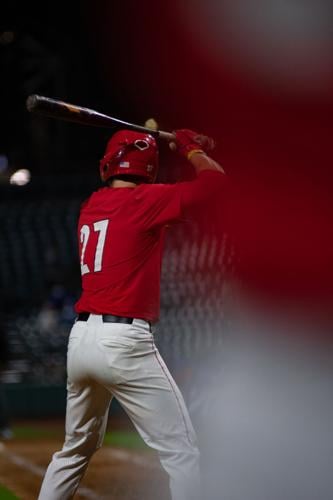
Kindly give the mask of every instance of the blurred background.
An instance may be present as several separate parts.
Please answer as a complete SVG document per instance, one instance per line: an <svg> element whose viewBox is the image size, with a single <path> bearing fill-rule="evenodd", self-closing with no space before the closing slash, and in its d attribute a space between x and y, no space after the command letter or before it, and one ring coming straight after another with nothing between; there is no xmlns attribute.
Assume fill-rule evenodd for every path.
<svg viewBox="0 0 333 500"><path fill-rule="evenodd" d="M74 0L40 8L35 3L2 2L0 24L0 281L3 372L3 429L10 428L14 419L62 417L65 409L66 342L74 317L73 306L81 290L77 255L76 224L81 202L100 185L97 165L112 131L71 124L29 114L24 106L27 95L36 93L82 105L125 120L143 124L146 119L155 116L162 129L191 128L213 136L217 142L215 157L227 171L228 185L220 203L199 215L196 221L168 231L163 269L161 319L156 336L158 346L184 393L201 442L206 498L239 500L330 499L333 493L328 464L333 447L331 428L333 406L330 389L332 380L333 216L332 129L333 93L333 6L329 0L183 0L128 2ZM161 144L160 183L191 179L193 172Z"/></svg>

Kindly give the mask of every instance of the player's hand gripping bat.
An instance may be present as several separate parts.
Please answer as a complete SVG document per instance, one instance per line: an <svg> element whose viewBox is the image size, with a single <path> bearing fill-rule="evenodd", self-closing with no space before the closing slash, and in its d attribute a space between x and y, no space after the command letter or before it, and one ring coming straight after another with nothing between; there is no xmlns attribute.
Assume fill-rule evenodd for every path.
<svg viewBox="0 0 333 500"><path fill-rule="evenodd" d="M87 125L100 127L125 128L151 134L156 138L164 139L171 142L175 137L172 133L159 130L152 130L151 128L130 123L98 112L94 110L64 102L59 100L53 99L35 94L28 96L26 103L28 111L44 115L50 117L82 124Z"/></svg>

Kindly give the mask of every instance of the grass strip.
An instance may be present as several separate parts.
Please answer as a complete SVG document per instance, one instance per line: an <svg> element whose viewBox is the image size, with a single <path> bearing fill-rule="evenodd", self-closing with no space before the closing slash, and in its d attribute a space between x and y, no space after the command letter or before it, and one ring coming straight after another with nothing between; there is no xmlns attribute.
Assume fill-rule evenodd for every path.
<svg viewBox="0 0 333 500"><path fill-rule="evenodd" d="M0 484L0 496L1 500L18 500L20 499L9 490L7 488Z"/></svg>
<svg viewBox="0 0 333 500"><path fill-rule="evenodd" d="M138 433L130 431L113 431L109 432L106 432L104 440L104 444L111 446L114 446L131 449L147 449L147 446L139 435Z"/></svg>
<svg viewBox="0 0 333 500"><path fill-rule="evenodd" d="M55 430L47 429L42 429L26 427L16 427L14 426L12 430L14 438L31 440L40 439L45 439L60 438L64 436L64 431Z"/></svg>
<svg viewBox="0 0 333 500"><path fill-rule="evenodd" d="M110 446L114 446L131 449L147 449L146 445L138 433L131 431L112 431L110 432L106 432L104 440L104 444ZM13 437L19 439L33 440L54 439L56 438L63 439L64 435L64 432L59 430L43 429L17 426L13 428ZM0 498L2 500L1 495Z"/></svg>

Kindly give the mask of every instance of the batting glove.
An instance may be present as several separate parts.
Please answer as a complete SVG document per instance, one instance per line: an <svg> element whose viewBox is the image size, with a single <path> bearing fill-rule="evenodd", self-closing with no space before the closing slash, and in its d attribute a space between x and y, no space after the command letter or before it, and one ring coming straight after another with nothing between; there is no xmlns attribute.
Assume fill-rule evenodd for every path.
<svg viewBox="0 0 333 500"><path fill-rule="evenodd" d="M183 156L189 160L190 160L194 153L207 153L214 149L215 144L214 140L209 137L199 134L198 133L188 129L181 129L173 132L175 136L175 140L170 144L171 149L176 151Z"/></svg>

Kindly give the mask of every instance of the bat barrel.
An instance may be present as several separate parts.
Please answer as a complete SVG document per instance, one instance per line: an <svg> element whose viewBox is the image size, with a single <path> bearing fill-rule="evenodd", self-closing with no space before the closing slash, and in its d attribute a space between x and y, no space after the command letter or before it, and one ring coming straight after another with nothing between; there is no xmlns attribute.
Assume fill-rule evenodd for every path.
<svg viewBox="0 0 333 500"><path fill-rule="evenodd" d="M111 117L102 114L96 111L71 104L58 100L35 94L28 96L26 103L27 111L36 113L53 118L57 118L63 120L78 123L85 125L103 127L110 127L114 126L114 121Z"/></svg>
<svg viewBox="0 0 333 500"><path fill-rule="evenodd" d="M26 101L26 107L29 112L33 112L36 108L38 105L38 97L35 93L34 95L29 95Z"/></svg>
<svg viewBox="0 0 333 500"><path fill-rule="evenodd" d="M174 135L168 132L151 130L150 128L141 126L108 116L91 109L71 104L58 100L35 94L28 96L26 103L26 107L29 112L37 113L46 116L72 122L79 123L83 125L121 129L129 129L138 131L144 133L148 133L152 135L156 138L160 138L164 140L171 141L174 139Z"/></svg>

